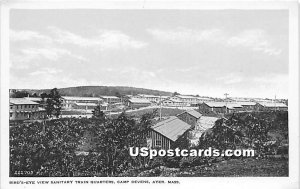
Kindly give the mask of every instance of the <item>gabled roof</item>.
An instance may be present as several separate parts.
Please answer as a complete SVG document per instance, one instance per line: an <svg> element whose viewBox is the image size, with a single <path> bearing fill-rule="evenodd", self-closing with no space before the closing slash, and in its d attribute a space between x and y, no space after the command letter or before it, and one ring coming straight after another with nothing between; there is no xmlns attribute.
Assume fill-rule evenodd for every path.
<svg viewBox="0 0 300 189"><path fill-rule="evenodd" d="M236 103L227 103L227 108L231 109L238 108L242 108L242 106L240 104Z"/></svg>
<svg viewBox="0 0 300 189"><path fill-rule="evenodd" d="M197 100L202 101L213 101L213 99L208 97L197 97L196 96Z"/></svg>
<svg viewBox="0 0 300 189"><path fill-rule="evenodd" d="M198 119L199 118L203 115L197 111L196 111L192 109L187 111L186 111L180 114L187 113L194 117Z"/></svg>
<svg viewBox="0 0 300 189"><path fill-rule="evenodd" d="M95 103L75 103L76 105L81 106L92 106L96 107L98 105Z"/></svg>
<svg viewBox="0 0 300 189"><path fill-rule="evenodd" d="M242 106L253 106L257 103L253 102L246 101L244 102L235 102L238 104Z"/></svg>
<svg viewBox="0 0 300 189"><path fill-rule="evenodd" d="M40 97L24 97L25 99L30 100L36 102L42 101L42 98ZM46 101L46 98L45 99Z"/></svg>
<svg viewBox="0 0 300 189"><path fill-rule="evenodd" d="M242 108L242 104L241 106L242 103L227 102L228 103L224 102L203 102L206 104L210 107L224 107L228 106L226 107L230 109L237 108Z"/></svg>
<svg viewBox="0 0 300 189"><path fill-rule="evenodd" d="M208 105L210 107L225 107L226 103L224 102L204 102L204 104Z"/></svg>
<svg viewBox="0 0 300 189"><path fill-rule="evenodd" d="M170 101L180 103L184 103L182 101L174 99L168 98L161 101Z"/></svg>
<svg viewBox="0 0 300 189"><path fill-rule="evenodd" d="M119 97L113 96L99 96L102 98L106 98L106 99L110 98L111 99L119 99Z"/></svg>
<svg viewBox="0 0 300 189"><path fill-rule="evenodd" d="M39 103L34 102L24 98L10 98L9 100L10 104L21 105L29 105L27 104L32 105L38 105Z"/></svg>
<svg viewBox="0 0 300 189"><path fill-rule="evenodd" d="M265 107L288 107L286 104L282 103L275 102L277 103L273 102L261 102L257 103L260 104Z"/></svg>
<svg viewBox="0 0 300 189"><path fill-rule="evenodd" d="M158 123L153 126L152 127L153 130L161 134L171 140L175 142L178 138L184 134L191 126L185 122L174 116L169 116L171 117Z"/></svg>

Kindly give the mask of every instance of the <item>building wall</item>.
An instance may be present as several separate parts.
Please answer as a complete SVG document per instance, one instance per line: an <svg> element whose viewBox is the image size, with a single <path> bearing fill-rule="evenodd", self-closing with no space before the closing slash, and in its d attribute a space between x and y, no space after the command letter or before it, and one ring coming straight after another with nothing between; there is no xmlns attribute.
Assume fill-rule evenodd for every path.
<svg viewBox="0 0 300 189"><path fill-rule="evenodd" d="M208 113L212 111L210 107L206 104L205 103L201 103L200 105L199 103L199 112L206 113Z"/></svg>
<svg viewBox="0 0 300 189"><path fill-rule="evenodd" d="M226 107L211 107L204 103L200 104L199 105L199 112L202 113L200 112L205 113L209 113L211 112L220 113L224 114L222 113L226 113ZM229 113L229 110L228 111Z"/></svg>
<svg viewBox="0 0 300 189"><path fill-rule="evenodd" d="M171 100L164 100L162 103L162 105L166 106L179 107L184 106L184 104L180 102L175 102Z"/></svg>
<svg viewBox="0 0 300 189"><path fill-rule="evenodd" d="M78 105L74 104L72 107L75 109L88 110L94 110L96 106L92 106Z"/></svg>
<svg viewBox="0 0 300 189"><path fill-rule="evenodd" d="M28 105L22 104L24 105L10 105L9 118L9 120L26 120L43 119L45 116L45 111L39 111L38 106L39 105Z"/></svg>
<svg viewBox="0 0 300 189"><path fill-rule="evenodd" d="M225 112L229 110L226 110L226 107L225 107L214 107L210 108L213 109L211 110L217 113L227 113Z"/></svg>
<svg viewBox="0 0 300 189"><path fill-rule="evenodd" d="M63 99L62 102L62 108L67 109L78 109L75 105L75 103L89 103L100 104L100 101L96 100L69 100Z"/></svg>
<svg viewBox="0 0 300 189"><path fill-rule="evenodd" d="M127 106L133 109L136 108L146 107L151 105L151 103L133 103L129 101L127 102Z"/></svg>
<svg viewBox="0 0 300 189"><path fill-rule="evenodd" d="M255 109L255 105L242 105L243 107L243 111L254 111Z"/></svg>
<svg viewBox="0 0 300 189"><path fill-rule="evenodd" d="M287 111L288 109L288 107L264 107L264 110L267 111Z"/></svg>
<svg viewBox="0 0 300 189"><path fill-rule="evenodd" d="M173 142L174 141L172 141L159 133L153 130L151 130L148 134L147 139L148 137L147 141L150 141L151 145L149 146L152 148L157 148L155 147L167 150L170 149Z"/></svg>
<svg viewBox="0 0 300 189"><path fill-rule="evenodd" d="M109 103L120 103L121 101L121 99L119 98L110 98L100 97L102 98L104 102Z"/></svg>

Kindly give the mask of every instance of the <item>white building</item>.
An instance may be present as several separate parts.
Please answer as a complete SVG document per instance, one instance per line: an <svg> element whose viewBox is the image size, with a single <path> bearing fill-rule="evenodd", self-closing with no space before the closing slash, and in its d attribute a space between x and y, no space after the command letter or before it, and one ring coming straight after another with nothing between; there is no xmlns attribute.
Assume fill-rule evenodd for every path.
<svg viewBox="0 0 300 189"><path fill-rule="evenodd" d="M179 100L168 98L170 99L166 99L161 102L163 106L179 107L185 106L185 103Z"/></svg>
<svg viewBox="0 0 300 189"><path fill-rule="evenodd" d="M79 109L80 106L84 109L89 106L90 107L96 106L101 104L102 100L101 98L97 97L84 97L66 96L62 96L62 108L67 109Z"/></svg>
<svg viewBox="0 0 300 189"><path fill-rule="evenodd" d="M170 99L178 101L182 101L184 104L184 106L191 106L193 104L197 104L198 102L198 101L197 97L188 95L175 95L177 96L170 97Z"/></svg>
<svg viewBox="0 0 300 189"><path fill-rule="evenodd" d="M44 119L46 114L45 109L40 107L39 108L39 103L34 102L26 99L24 98L10 98L9 100L10 104L9 113L9 120L29 120Z"/></svg>

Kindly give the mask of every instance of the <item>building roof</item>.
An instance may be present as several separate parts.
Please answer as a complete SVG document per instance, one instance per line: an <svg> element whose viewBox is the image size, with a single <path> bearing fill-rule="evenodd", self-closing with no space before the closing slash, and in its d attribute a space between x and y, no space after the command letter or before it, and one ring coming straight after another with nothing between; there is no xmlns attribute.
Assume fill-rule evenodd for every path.
<svg viewBox="0 0 300 189"><path fill-rule="evenodd" d="M177 95L175 96L180 98L187 99L196 99L198 98L193 96L187 95Z"/></svg>
<svg viewBox="0 0 300 189"><path fill-rule="evenodd" d="M235 102L238 104L242 106L253 106L257 103L253 102L246 101L244 102Z"/></svg>
<svg viewBox="0 0 300 189"><path fill-rule="evenodd" d="M253 98L252 101L257 102L273 102L273 100L271 99L267 99L257 98Z"/></svg>
<svg viewBox="0 0 300 189"><path fill-rule="evenodd" d="M75 103L76 105L81 106L92 106L96 107L98 105L94 103Z"/></svg>
<svg viewBox="0 0 300 189"><path fill-rule="evenodd" d="M225 107L226 103L224 102L204 102L204 104L208 105L210 107Z"/></svg>
<svg viewBox="0 0 300 189"><path fill-rule="evenodd" d="M172 97L170 96L161 96L160 95L161 99L166 99Z"/></svg>
<svg viewBox="0 0 300 189"><path fill-rule="evenodd" d="M197 100L202 101L213 101L213 99L208 97L197 97L196 96Z"/></svg>
<svg viewBox="0 0 300 189"><path fill-rule="evenodd" d="M224 107L228 106L226 107L230 109L238 108L242 108L242 105L240 103L230 102L225 103L227 102L203 102L206 104L210 107Z"/></svg>
<svg viewBox="0 0 300 189"><path fill-rule="evenodd" d="M199 112L192 109L193 110L189 110L185 112L187 113L198 119L199 118L203 115L199 113ZM185 113L184 111L183 113Z"/></svg>
<svg viewBox="0 0 300 189"><path fill-rule="evenodd" d="M230 100L240 102L249 102L254 99L250 98L240 97L229 97L231 98L227 98Z"/></svg>
<svg viewBox="0 0 300 189"><path fill-rule="evenodd" d="M130 101L132 103L145 103L150 104L152 103L148 100L139 98L132 98L127 100Z"/></svg>
<svg viewBox="0 0 300 189"><path fill-rule="evenodd" d="M191 126L185 122L174 116L170 116L170 118L164 120L158 123L153 126L152 127L153 130L161 134L171 140L175 142L178 138L184 134Z"/></svg>
<svg viewBox="0 0 300 189"><path fill-rule="evenodd" d="M40 101L43 99L40 97L24 97L25 99L30 100L36 102ZM45 99L46 101L46 98Z"/></svg>
<svg viewBox="0 0 300 189"><path fill-rule="evenodd" d="M119 97L113 96L101 96L99 97L108 99L110 98L111 99L119 99Z"/></svg>
<svg viewBox="0 0 300 189"><path fill-rule="evenodd" d="M265 107L288 107L286 104L282 103L275 102L277 103L273 102L261 102L257 103L260 104Z"/></svg>
<svg viewBox="0 0 300 189"><path fill-rule="evenodd" d="M10 98L9 100L10 104L20 105L24 104L25 105L31 104L29 105L38 105L39 103L34 102L30 100L23 98Z"/></svg>
<svg viewBox="0 0 300 189"><path fill-rule="evenodd" d="M79 100L85 101L83 100L90 101L95 100L99 101L102 99L98 97L85 97L71 96L62 96L63 99L68 100L72 100L77 101L75 100L81 101Z"/></svg>
<svg viewBox="0 0 300 189"><path fill-rule="evenodd" d="M161 101L167 101L168 100L173 102L182 103L184 103L182 101L174 99L168 98Z"/></svg>
<svg viewBox="0 0 300 189"><path fill-rule="evenodd" d="M241 105L237 103L227 103L227 108L231 109L238 108L242 108L242 105Z"/></svg>
<svg viewBox="0 0 300 189"><path fill-rule="evenodd" d="M215 124L215 122L220 118L214 117L203 116L199 119L198 124L197 128L198 126L198 128L201 132L202 133L206 130L213 127Z"/></svg>

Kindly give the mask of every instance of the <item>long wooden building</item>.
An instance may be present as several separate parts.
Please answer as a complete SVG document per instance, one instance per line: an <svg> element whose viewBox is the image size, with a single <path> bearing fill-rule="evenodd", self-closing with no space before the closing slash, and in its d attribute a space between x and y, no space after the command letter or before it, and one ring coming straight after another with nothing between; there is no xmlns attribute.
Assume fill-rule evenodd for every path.
<svg viewBox="0 0 300 189"><path fill-rule="evenodd" d="M169 118L162 121L161 121L153 126L152 126L151 130L148 134L147 140L148 146L148 147L153 148L159 148L167 150L173 147L173 145L177 140L186 135L191 128L192 126L175 116L170 116Z"/></svg>

